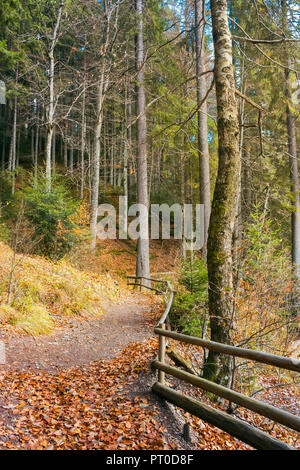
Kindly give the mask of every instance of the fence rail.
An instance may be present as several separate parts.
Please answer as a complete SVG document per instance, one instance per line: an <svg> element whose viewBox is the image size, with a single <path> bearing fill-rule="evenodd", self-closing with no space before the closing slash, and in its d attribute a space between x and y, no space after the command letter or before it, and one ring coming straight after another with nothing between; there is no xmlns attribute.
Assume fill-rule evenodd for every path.
<svg viewBox="0 0 300 470"><path fill-rule="evenodd" d="M166 336L184 343L197 345L217 352L229 355L248 359L262 363L275 366L280 368L297 372L300 373L300 361L294 359L267 353L255 350L246 349L206 340L196 337L178 333L173 331L165 331L157 326L154 330L156 334Z"/></svg>
<svg viewBox="0 0 300 470"><path fill-rule="evenodd" d="M293 448L279 440L274 438L262 431L224 412L204 404L193 398L182 394L170 388L165 385L165 374L170 375L243 407L294 430L300 433L300 417L264 402L252 398L228 388L182 370L176 367L171 366L165 362L166 352L166 338L171 338L183 343L197 345L216 352L248 359L294 372L300 372L300 361L290 358L215 342L179 333L171 330L168 316L170 312L174 298L175 292L170 282L166 280L147 277L128 276L128 284L151 289L163 295L166 305L165 309L154 330L159 336L159 345L158 360L153 361L153 367L158 370L158 381L151 387L154 393L207 422L216 426L255 448L261 450L292 450ZM143 283L143 279L164 285L165 289L158 289Z"/></svg>

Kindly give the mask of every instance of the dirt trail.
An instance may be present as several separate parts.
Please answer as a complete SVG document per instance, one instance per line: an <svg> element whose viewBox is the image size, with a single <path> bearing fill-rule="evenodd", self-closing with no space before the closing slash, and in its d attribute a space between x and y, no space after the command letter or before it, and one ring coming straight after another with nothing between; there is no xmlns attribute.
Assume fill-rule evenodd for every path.
<svg viewBox="0 0 300 470"><path fill-rule="evenodd" d="M1 338L5 342L6 354L6 366L0 366L1 369L42 370L52 373L65 368L84 365L96 360L111 359L130 342L140 342L153 336L153 331L155 320L159 315L160 303L149 305L149 300L140 295L138 299L128 299L121 304L112 304L104 306L106 313L96 319L92 319L88 321L68 320L68 327L50 335L37 337L21 336L17 335Z"/></svg>
<svg viewBox="0 0 300 470"><path fill-rule="evenodd" d="M149 298L136 294L132 299L127 299L126 303L107 305L105 314L99 318L80 322L74 319L67 327L51 335L36 337L14 335L0 338L5 341L7 360L6 364L0 366L5 381L0 399L0 450L11 448L18 449L23 448L38 449L43 448L51 429L45 424L37 424L38 416L43 415L46 420L56 407L47 409L44 402L33 405L31 397L40 396L42 383L46 383L46 387L42 386L43 391L46 395L46 404L62 400L55 384L65 377L63 381L71 388L70 382L78 394L84 394L84 400L76 403L76 408L86 407L89 392L85 392L80 381L74 381L74 375L91 376L91 384L95 380L93 369L108 367L114 378L110 383L111 391L111 398L107 398L108 389L104 387L103 391L102 418L97 414L98 401L93 412L97 418L97 432L106 428L100 442L96 442L94 448L124 448L129 449L142 447L144 442L153 442L153 448L194 449L194 444L185 442L182 436L183 422L176 420L169 407L152 395L150 391L155 378L149 366L138 374L138 379L126 379L126 370L123 378L122 365L119 374L113 372L117 362L124 363L124 368L129 367L126 363L129 343L141 343L141 352L145 343L145 357L149 356L149 340L154 337L154 327L161 314L163 304L157 298L157 303L149 303ZM141 420L142 429L148 423L145 429L133 438L127 436L128 428L122 438L129 441L126 445L115 441L114 428L122 425L122 415L130 413L127 408L145 415ZM70 404L62 402L65 418L62 422L57 424L55 434L64 432L65 422L71 412ZM13 410L23 406L26 401L29 412L29 418L21 417L19 424ZM28 381L30 391L25 384L23 392L20 385L15 389L15 381ZM85 448L85 444L80 445L69 442L65 445L77 448ZM41 426L36 436L32 425L32 416L34 416L34 426ZM155 424L150 434L152 416ZM55 448L50 438L49 449ZM116 407L121 410L114 417ZM41 432L46 438L39 438ZM102 443L106 437L107 444ZM110 420L108 426L105 419ZM91 445L87 439L87 445Z"/></svg>

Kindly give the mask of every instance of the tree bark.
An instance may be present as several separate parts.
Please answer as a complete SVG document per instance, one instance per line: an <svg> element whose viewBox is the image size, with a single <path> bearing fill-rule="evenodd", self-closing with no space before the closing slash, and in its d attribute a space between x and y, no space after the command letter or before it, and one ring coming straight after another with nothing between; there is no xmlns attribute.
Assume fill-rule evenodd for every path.
<svg viewBox="0 0 300 470"><path fill-rule="evenodd" d="M207 245L207 240L211 208L210 193L210 178L209 155L207 120L207 105L206 100L203 102L207 93L206 78L200 74L205 71L205 59L206 59L204 47L204 21L203 0L195 0L195 32L196 54L197 94L197 105L198 109L197 118L198 147L200 187L200 204L204 204L204 245L202 249L202 254L206 257Z"/></svg>
<svg viewBox="0 0 300 470"><path fill-rule="evenodd" d="M55 174L56 156L56 129L54 124L53 128L52 141L52 146L51 150L52 156L52 170L53 174Z"/></svg>
<svg viewBox="0 0 300 470"><path fill-rule="evenodd" d="M294 272L299 282L300 278L300 195L298 163L297 155L296 132L296 117L289 104L289 99L288 99L286 108L287 118L288 144L290 174L290 176L293 210L291 219L292 241L292 260L294 267ZM287 94L289 94L289 90L287 86ZM286 71L286 75L288 75L288 71Z"/></svg>
<svg viewBox="0 0 300 470"><path fill-rule="evenodd" d="M230 343L230 331L234 310L232 272L232 240L235 218L239 184L240 159L238 110L235 95L235 85L232 58L231 36L228 23L227 0L211 0L211 5L215 59L214 75L216 88L218 139L218 153L219 159L217 179L214 194L208 240L209 310L210 314L211 340L223 343ZM230 359L226 356L221 356L215 352L210 351L204 367L204 376L219 383L228 384L230 377Z"/></svg>
<svg viewBox="0 0 300 470"><path fill-rule="evenodd" d="M133 181L131 181L135 178L132 176L133 172L132 161L132 124L131 126L132 120L132 116L131 91L129 87L128 92L128 98L127 111L128 131L127 135L128 147L128 152L129 164L128 171L129 169L128 182L128 200L130 199L131 195L131 190L133 183Z"/></svg>
<svg viewBox="0 0 300 470"><path fill-rule="evenodd" d="M292 261L294 268L294 273L298 281L300 281L300 197L299 174L297 154L296 129L296 120L297 118L293 110L293 106L290 83L291 73L290 69L292 65L288 50L286 47L287 67L285 70L286 106L286 119L288 139L288 144L289 164L292 204L291 229L291 243ZM287 4L286 0L282 0L282 17L283 29L286 35L288 32L288 18Z"/></svg>
<svg viewBox="0 0 300 470"><path fill-rule="evenodd" d="M73 128L71 128L70 143L70 150L69 157L70 155L69 162L69 171L71 175L73 175L74 163L74 154L73 133Z"/></svg>
<svg viewBox="0 0 300 470"><path fill-rule="evenodd" d="M9 166L10 171L14 171L16 167L16 155L17 135L17 120L18 100L16 95L14 98L13 124L12 135L11 159Z"/></svg>
<svg viewBox="0 0 300 470"><path fill-rule="evenodd" d="M95 135L93 153L92 164L91 187L91 214L90 219L91 237L92 235L91 243L91 247L93 250L96 246L97 226L97 219L99 195L100 161L100 144L103 119L103 105L104 97L107 86L107 82L105 82L105 62L103 61L99 82L98 86L97 97L97 112L95 128Z"/></svg>
<svg viewBox="0 0 300 470"><path fill-rule="evenodd" d="M124 183L123 181L124 189L124 204L123 224L123 229L127 234L127 227L128 219L127 215L128 207L128 166L129 144L129 139L128 116L128 85L129 84L125 83L125 96L124 111L125 119L124 142L124 151L123 162L124 166L123 169L123 173ZM130 95L129 98L130 100Z"/></svg>
<svg viewBox="0 0 300 470"><path fill-rule="evenodd" d="M9 171L12 171L12 194L16 193L15 192L15 174L14 172L16 168L17 152L17 125L18 103L18 99L16 95L14 98L13 119L13 126L12 131L11 146L10 150L9 167ZM18 84L18 68L17 66L16 77L16 84Z"/></svg>
<svg viewBox="0 0 300 470"><path fill-rule="evenodd" d="M38 165L39 145L39 138L40 140L39 133L39 108L37 105L36 116L36 121L35 138L35 142L34 161L34 183L35 187L37 185L38 171Z"/></svg>
<svg viewBox="0 0 300 470"><path fill-rule="evenodd" d="M54 51L57 41L60 23L64 6L64 1L62 0L59 7L56 23L53 31L53 35L51 39L49 53L48 51L49 63L49 103L47 109L47 122L46 145L46 174L47 190L50 191L51 189L51 154L54 123L55 109L55 93L54 88L55 68L55 64Z"/></svg>
<svg viewBox="0 0 300 470"><path fill-rule="evenodd" d="M136 9L138 17L138 33L136 39L136 57L137 79L137 90L136 88L137 99L137 182L138 203L148 207L149 206L148 199L147 164L147 131L146 108L146 103L144 79L144 63L143 40L143 4L142 0L136 0ZM148 214L140 214L142 224L145 236L138 239L137 248L137 253L136 276L142 276L149 277L150 270L149 253L149 239ZM149 281L144 282L149 283Z"/></svg>

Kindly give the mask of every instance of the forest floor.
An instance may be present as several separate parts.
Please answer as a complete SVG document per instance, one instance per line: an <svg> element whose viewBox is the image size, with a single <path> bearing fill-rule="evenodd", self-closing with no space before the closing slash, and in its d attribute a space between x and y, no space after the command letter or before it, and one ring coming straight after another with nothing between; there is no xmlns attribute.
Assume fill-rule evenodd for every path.
<svg viewBox="0 0 300 470"><path fill-rule="evenodd" d="M119 242L110 241L102 243L94 260L85 251L71 260L70 265L84 273L88 270L102 281L104 274L109 276L107 289L101 307L101 314L94 317L62 315L57 308L50 312L56 327L48 334L32 335L5 325L0 330L0 338L5 344L7 363L0 365L0 449L205 449L242 448L242 444L221 431L203 425L201 440L196 432L191 432L191 442L186 442L183 438L184 415L152 394L151 386L157 378L149 366L157 353L158 343L153 330L163 310L163 304L160 298L151 294L135 292L126 288L125 273L134 273L135 254L132 246ZM179 248L176 242L167 249L159 243L152 246L152 268L154 272L168 271L176 275L176 259ZM47 266L42 259L28 258L23 265L27 275L33 262L36 270L47 271L47 281L57 274L58 266ZM117 289L116 295L107 296L110 286ZM71 271L72 276L77 275L77 271Z"/></svg>
<svg viewBox="0 0 300 470"><path fill-rule="evenodd" d="M247 448L235 439L212 427L201 424L202 438L193 431L190 443L183 439L184 416L177 410L158 399L151 392L151 386L156 379L150 365L157 351L157 341L153 333L153 327L161 314L162 302L150 303L148 297L140 293L138 302L134 293L133 299L125 304L111 304L102 317L88 321L74 321L66 328L53 334L37 337L14 335L7 335L3 338L6 345L7 363L0 367L0 449L7 449L197 449Z"/></svg>
<svg viewBox="0 0 300 470"><path fill-rule="evenodd" d="M68 327L57 329L55 333L50 335L28 336L7 334L1 336L5 344L6 356L6 364L2 367L6 369L16 369L25 371L30 368L36 371L41 370L51 373L70 367L85 365L92 361L112 359L130 342L141 342L153 336L154 315L160 308L160 304L149 304L149 300L146 296L140 295L138 300L133 292L132 297L117 303L112 303L105 306L106 313L97 319L81 320L76 318L68 319Z"/></svg>
<svg viewBox="0 0 300 470"><path fill-rule="evenodd" d="M81 450L88 449L117 449L121 450L144 449L152 450L171 449L197 449L201 450L244 449L249 448L224 432L184 413L154 396L151 392L151 386L156 380L156 375L151 369L151 362L157 354L158 342L153 330L163 310L163 304L160 298L151 294L141 293L126 288L123 270L129 273L134 271L135 256L131 247L113 245L117 242L108 242L102 245L95 262L85 254L72 261L76 269L88 270L101 276L109 271L112 277L108 287L118 285L121 291L120 295L105 297L101 306L103 313L97 317L61 316L54 312L56 328L49 333L36 336L16 333L10 328L0 330L2 340L6 346L6 364L0 365L0 449L67 449ZM176 255L179 246L174 243L162 257L160 252L165 248L158 245L152 247L153 272L169 271L176 275ZM190 423L190 442L183 439L183 427L185 423ZM179 384L171 382L171 386L178 388Z"/></svg>

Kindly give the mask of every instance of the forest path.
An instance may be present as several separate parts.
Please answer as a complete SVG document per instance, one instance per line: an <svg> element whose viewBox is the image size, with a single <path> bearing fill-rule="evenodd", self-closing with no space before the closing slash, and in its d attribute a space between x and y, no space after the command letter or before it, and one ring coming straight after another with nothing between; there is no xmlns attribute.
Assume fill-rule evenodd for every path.
<svg viewBox="0 0 300 470"><path fill-rule="evenodd" d="M150 392L155 377L149 366L158 348L153 329L163 310L163 302L138 294L122 303L107 305L105 314L98 318L87 321L72 320L67 327L50 335L38 337L19 336L15 335L4 337L6 347L7 363L0 366L0 449L40 449L121 449L193 449L197 444L187 443L182 437L183 421L175 421L172 412Z"/></svg>
<svg viewBox="0 0 300 470"><path fill-rule="evenodd" d="M141 342L154 336L153 330L161 308L161 302L151 303L140 294L139 298L126 299L126 302L104 305L105 313L100 317L87 320L68 319L68 327L56 331L52 334L37 337L16 335L0 338L5 342L6 356L6 364L0 368L24 370L44 370L51 373L74 366L81 366L97 360L108 360L114 358L129 342Z"/></svg>

